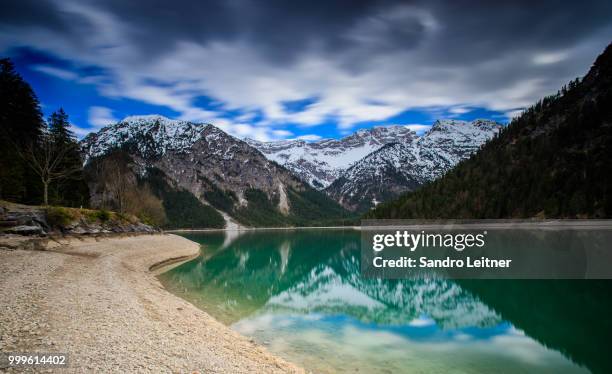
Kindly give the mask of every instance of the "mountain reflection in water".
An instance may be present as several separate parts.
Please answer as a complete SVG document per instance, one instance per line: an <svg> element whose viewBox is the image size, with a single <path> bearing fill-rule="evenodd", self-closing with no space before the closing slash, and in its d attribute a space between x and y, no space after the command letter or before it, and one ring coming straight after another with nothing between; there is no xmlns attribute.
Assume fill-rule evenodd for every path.
<svg viewBox="0 0 612 374"><path fill-rule="evenodd" d="M243 334L253 337L273 352L316 372L414 372L510 372L612 372L612 366L607 355L606 344L612 330L609 315L611 281L452 281L440 279L394 280L364 279L360 277L360 233L352 230L250 231L230 237L223 233L190 234L185 236L203 245L202 256L159 276L170 291L186 299Z"/></svg>

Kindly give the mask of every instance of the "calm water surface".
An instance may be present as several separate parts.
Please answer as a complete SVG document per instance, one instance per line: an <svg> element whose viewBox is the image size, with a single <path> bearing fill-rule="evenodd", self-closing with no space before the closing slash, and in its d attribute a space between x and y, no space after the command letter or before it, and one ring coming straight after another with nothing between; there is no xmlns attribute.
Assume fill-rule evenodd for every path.
<svg viewBox="0 0 612 374"><path fill-rule="evenodd" d="M410 373L612 373L612 358L609 340L612 329L612 281L483 281L413 280L393 281L366 280L359 277L360 233L352 230L305 230L301 231L264 231L241 233L213 233L184 235L204 245L201 256L159 276L170 291L188 300L242 334L251 337L274 353L315 372Z"/></svg>

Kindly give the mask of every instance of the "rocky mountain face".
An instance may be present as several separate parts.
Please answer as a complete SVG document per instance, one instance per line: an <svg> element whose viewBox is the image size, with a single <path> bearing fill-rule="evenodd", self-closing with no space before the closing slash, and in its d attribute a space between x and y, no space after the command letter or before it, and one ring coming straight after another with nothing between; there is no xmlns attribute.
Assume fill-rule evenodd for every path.
<svg viewBox="0 0 612 374"><path fill-rule="evenodd" d="M416 189L422 185L441 176L462 160L467 158L476 151L486 142L499 132L502 126L494 121L484 120L477 120L470 122L455 120L438 120L425 135L408 142L398 142L390 143L375 151L358 161L346 171L326 189L329 195L349 210L365 211L381 202L398 196L404 192Z"/></svg>
<svg viewBox="0 0 612 374"><path fill-rule="evenodd" d="M407 143L412 143L417 137L415 133L405 126L390 126L386 127L377 127L365 130L360 130L351 135L339 140L333 139L326 139L314 142L308 142L301 140L291 140L267 142L261 142L249 139L245 141L260 151L270 160L274 161L290 170L301 179L317 189L323 189L327 187L338 178L354 163L371 153L388 144L396 142Z"/></svg>
<svg viewBox="0 0 612 374"><path fill-rule="evenodd" d="M184 121L173 120L157 115L147 115L145 116L133 116L127 117L118 123L105 127L97 133L90 134L82 140L81 144L85 157L86 165L92 158L104 155L115 149L124 148L132 154L147 160L159 159L168 152L185 153L200 139L203 131L211 125L196 124Z"/></svg>
<svg viewBox="0 0 612 374"><path fill-rule="evenodd" d="M133 160L132 168L141 179L146 179L153 169L158 178L161 172L166 183L187 191L203 203L209 205L243 223L255 225L260 223L252 215L266 209L270 211L268 217L274 216L279 223L283 217L289 225L293 220L305 224L298 219L302 217L301 208L307 201L314 211L321 204L330 206L338 212L341 208L297 178L289 171L264 157L260 152L245 142L235 138L210 124L200 124L171 120L161 116L132 116L88 136L81 143L87 165L94 158L103 157L118 149L127 153Z"/></svg>

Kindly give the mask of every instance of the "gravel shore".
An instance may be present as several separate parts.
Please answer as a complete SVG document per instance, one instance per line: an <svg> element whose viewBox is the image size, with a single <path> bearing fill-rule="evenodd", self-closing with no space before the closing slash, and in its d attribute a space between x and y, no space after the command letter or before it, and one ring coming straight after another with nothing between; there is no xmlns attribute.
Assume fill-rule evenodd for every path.
<svg viewBox="0 0 612 374"><path fill-rule="evenodd" d="M199 245L177 235L144 235L132 237L95 239L70 239L49 243L46 250L0 250L0 296L2 303L0 317L0 352L40 352L69 354L69 368L52 370L58 372L95 372L250 373L303 372L303 370L271 354L261 347L215 320L209 315L165 290L150 270L153 265L196 256L199 252Z"/></svg>

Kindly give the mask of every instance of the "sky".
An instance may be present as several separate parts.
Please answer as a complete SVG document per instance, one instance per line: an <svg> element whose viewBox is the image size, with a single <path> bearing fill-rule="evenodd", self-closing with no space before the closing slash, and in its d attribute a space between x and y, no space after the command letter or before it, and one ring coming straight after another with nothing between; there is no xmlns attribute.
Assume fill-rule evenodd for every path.
<svg viewBox="0 0 612 374"><path fill-rule="evenodd" d="M0 57L11 57L21 75L33 86L46 116L61 106L68 112L74 131L79 137L130 115L159 114L172 118L213 124L233 135L261 140L338 138L362 128L385 125L408 125L421 134L437 119L450 118L469 120L483 117L505 123L541 97L553 93L570 80L585 74L598 54L612 41L612 1L371 1L159 0L137 1L113 0L3 0L0 6Z"/></svg>

